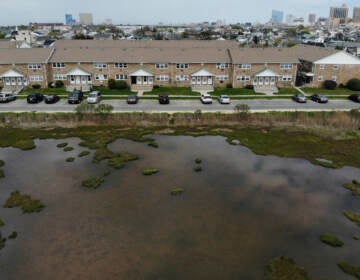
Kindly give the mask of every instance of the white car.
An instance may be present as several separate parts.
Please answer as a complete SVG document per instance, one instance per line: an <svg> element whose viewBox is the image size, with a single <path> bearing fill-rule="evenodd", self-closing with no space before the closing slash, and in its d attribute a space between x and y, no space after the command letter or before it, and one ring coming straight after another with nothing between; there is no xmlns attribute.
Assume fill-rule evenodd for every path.
<svg viewBox="0 0 360 280"><path fill-rule="evenodd" d="M101 93L97 91L93 91L88 94L87 101L88 104L95 104L100 102L101 98Z"/></svg>
<svg viewBox="0 0 360 280"><path fill-rule="evenodd" d="M212 104L212 99L211 95L207 94L202 94L200 98L201 102L204 104Z"/></svg>
<svg viewBox="0 0 360 280"><path fill-rule="evenodd" d="M230 97L226 95L220 95L218 98L219 103L222 104L230 104L231 102Z"/></svg>

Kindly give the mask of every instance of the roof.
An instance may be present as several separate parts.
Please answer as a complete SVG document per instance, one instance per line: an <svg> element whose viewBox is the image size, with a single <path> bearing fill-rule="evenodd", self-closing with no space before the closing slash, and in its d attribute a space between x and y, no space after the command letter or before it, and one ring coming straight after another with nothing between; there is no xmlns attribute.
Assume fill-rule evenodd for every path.
<svg viewBox="0 0 360 280"><path fill-rule="evenodd" d="M296 45L296 46L289 48L289 49L293 55L297 58L301 60L305 60L310 62L314 62L321 59L336 53L340 51L338 51L333 49L329 49L321 47L306 45Z"/></svg>
<svg viewBox="0 0 360 280"><path fill-rule="evenodd" d="M76 76L88 76L92 74L79 67L77 67L71 70L66 74L69 76L73 75Z"/></svg>
<svg viewBox="0 0 360 280"><path fill-rule="evenodd" d="M14 41L7 40L1 39L0 42L0 49L2 49L15 48L16 46L16 42Z"/></svg>
<svg viewBox="0 0 360 280"><path fill-rule="evenodd" d="M356 65L360 65L360 59L354 56L343 51L339 52L338 52L326 57L321 59L314 62L314 64L329 64Z"/></svg>
<svg viewBox="0 0 360 280"><path fill-rule="evenodd" d="M279 74L272 70L267 68L264 69L255 74L256 77L269 77L280 76Z"/></svg>
<svg viewBox="0 0 360 280"><path fill-rule="evenodd" d="M259 63L259 64L270 63L297 63L299 62L296 56L291 52L289 48L233 48L230 50L234 65L235 64L239 64L244 63L254 64Z"/></svg>
<svg viewBox="0 0 360 280"><path fill-rule="evenodd" d="M150 77L154 76L153 74L143 69L138 69L140 70L135 71L130 74L130 76L150 76Z"/></svg>
<svg viewBox="0 0 360 280"><path fill-rule="evenodd" d="M203 68L201 69L196 72L191 74L191 76L214 76L214 74L210 72Z"/></svg>
<svg viewBox="0 0 360 280"><path fill-rule="evenodd" d="M49 57L51 53L52 49L46 48L36 48L26 49L28 48L22 49L19 48L15 49L0 49L0 64L14 64L41 63L47 63Z"/></svg>
<svg viewBox="0 0 360 280"><path fill-rule="evenodd" d="M0 76L1 77L3 78L8 77L24 77L24 75L22 73L15 69L11 69L9 70L8 70L1 75Z"/></svg>

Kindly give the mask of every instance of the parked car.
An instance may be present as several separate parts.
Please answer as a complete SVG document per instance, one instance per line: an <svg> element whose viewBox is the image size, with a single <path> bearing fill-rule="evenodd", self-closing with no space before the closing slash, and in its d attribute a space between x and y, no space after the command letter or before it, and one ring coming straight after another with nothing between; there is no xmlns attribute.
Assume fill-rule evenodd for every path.
<svg viewBox="0 0 360 280"><path fill-rule="evenodd" d="M311 96L310 99L315 102L322 103L326 103L328 102L328 98L326 96L318 94L315 94Z"/></svg>
<svg viewBox="0 0 360 280"><path fill-rule="evenodd" d="M170 102L169 96L166 94L160 94L159 97L159 103L162 104L169 104Z"/></svg>
<svg viewBox="0 0 360 280"><path fill-rule="evenodd" d="M299 103L306 103L307 101L307 99L305 95L301 93L299 94L297 94L292 97L293 100Z"/></svg>
<svg viewBox="0 0 360 280"><path fill-rule="evenodd" d="M16 98L16 96L12 94L11 94L4 93L0 94L0 102L2 103L11 102L9 101L14 101Z"/></svg>
<svg viewBox="0 0 360 280"><path fill-rule="evenodd" d="M45 99L45 103L48 104L53 104L59 101L60 99L61 98L57 95L46 95L44 99Z"/></svg>
<svg viewBox="0 0 360 280"><path fill-rule="evenodd" d="M231 103L230 98L228 95L220 95L218 98L219 103L222 104L229 104Z"/></svg>
<svg viewBox="0 0 360 280"><path fill-rule="evenodd" d="M201 102L204 104L212 104L212 98L210 94L202 94L200 98Z"/></svg>
<svg viewBox="0 0 360 280"><path fill-rule="evenodd" d="M93 91L88 94L87 101L88 104L96 104L100 102L101 98L101 93L98 91Z"/></svg>
<svg viewBox="0 0 360 280"><path fill-rule="evenodd" d="M43 94L39 93L32 93L27 96L27 102L30 103L38 103L42 101L43 101L44 97Z"/></svg>
<svg viewBox="0 0 360 280"><path fill-rule="evenodd" d="M138 99L139 99L137 95L129 95L127 98L127 104L136 104L138 103Z"/></svg>
<svg viewBox="0 0 360 280"><path fill-rule="evenodd" d="M350 101L351 100L355 102L359 102L360 104L360 94L353 94L348 97Z"/></svg>
<svg viewBox="0 0 360 280"><path fill-rule="evenodd" d="M71 104L77 104L81 103L81 102L83 99L83 92L80 90L74 90L73 92L69 94L68 99L68 103Z"/></svg>

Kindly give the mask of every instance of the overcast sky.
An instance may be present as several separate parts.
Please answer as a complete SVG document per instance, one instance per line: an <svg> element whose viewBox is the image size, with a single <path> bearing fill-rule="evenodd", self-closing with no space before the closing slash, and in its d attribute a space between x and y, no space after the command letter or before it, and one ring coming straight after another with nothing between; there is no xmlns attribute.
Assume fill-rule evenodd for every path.
<svg viewBox="0 0 360 280"><path fill-rule="evenodd" d="M70 13L77 20L81 12L93 13L94 24L102 23L107 18L111 18L114 24L155 24L160 22L173 24L182 23L223 20L227 23L246 22L248 21L253 22L257 21L264 22L268 21L271 16L271 10L274 9L284 11L284 15L291 14L304 17L307 22L309 12L313 12L320 16L329 16L329 6L339 6L345 2L350 8L350 15L352 18L352 9L355 5L360 6L360 0L354 0L341 1L331 0L246 0L166 0L88 0L0 0L0 25L12 25L27 24L30 22L65 22L64 17L65 13Z"/></svg>

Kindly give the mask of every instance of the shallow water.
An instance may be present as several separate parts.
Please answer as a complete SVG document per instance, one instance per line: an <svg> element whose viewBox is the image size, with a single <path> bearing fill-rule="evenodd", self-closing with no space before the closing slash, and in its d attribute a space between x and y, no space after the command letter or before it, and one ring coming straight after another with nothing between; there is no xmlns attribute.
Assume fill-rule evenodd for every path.
<svg viewBox="0 0 360 280"><path fill-rule="evenodd" d="M78 159L77 154L84 149L78 146L79 139L66 139L75 151L65 152L55 146L60 140L38 140L36 150L24 151L10 148L0 149L0 158L5 160L5 179L0 180L0 203L4 202L11 191L17 189L43 201L47 206L41 213L22 214L20 209L10 209L0 208L0 217L7 223L1 232L7 236L15 229L19 234L17 239L7 241L6 246L0 253L0 279L234 279L262 279L264 266L271 258L283 255L294 258L297 263L305 267L311 275L326 279L352 279L337 268L336 261L345 260L355 264L359 264L360 242L352 239L352 235L359 234L359 228L341 215L344 209L359 211L360 199L341 187L342 183L354 179L360 180L359 169L347 167L337 170L328 169L313 165L303 159L286 159L273 156L258 156L242 146L231 146L221 137L154 136L159 144L158 150L143 144L120 139L108 146L115 151L126 151L140 155L140 160L129 163L123 170L113 170L99 189L91 191L80 188L81 181L90 177L102 174L106 168L105 164L91 164L91 155ZM344 247L335 249L319 242L319 234L334 233L346 243ZM161 172L150 177L141 175L142 168L158 168ZM170 196L169 191L175 187L182 187L186 191L180 196ZM203 171L198 173L193 171L195 158L201 158ZM74 163L68 163L64 160L70 156L77 157Z"/></svg>

